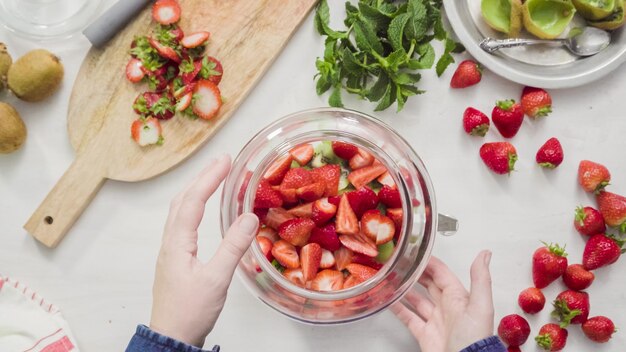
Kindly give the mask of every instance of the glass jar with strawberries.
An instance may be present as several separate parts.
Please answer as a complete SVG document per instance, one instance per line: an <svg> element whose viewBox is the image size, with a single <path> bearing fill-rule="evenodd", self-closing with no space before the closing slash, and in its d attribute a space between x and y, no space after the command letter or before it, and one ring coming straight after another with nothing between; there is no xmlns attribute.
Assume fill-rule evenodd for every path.
<svg viewBox="0 0 626 352"><path fill-rule="evenodd" d="M221 219L223 234L241 212L255 212L262 222L257 238L241 261L238 270L240 276L252 293L271 307L295 320L317 324L332 324L358 320L379 312L401 298L415 283L428 261L437 231L456 232L457 220L437 214L432 183L423 163L405 140L389 127L378 120L358 112L340 109L327 108L303 111L279 119L252 138L233 162L231 173L224 183Z"/></svg>

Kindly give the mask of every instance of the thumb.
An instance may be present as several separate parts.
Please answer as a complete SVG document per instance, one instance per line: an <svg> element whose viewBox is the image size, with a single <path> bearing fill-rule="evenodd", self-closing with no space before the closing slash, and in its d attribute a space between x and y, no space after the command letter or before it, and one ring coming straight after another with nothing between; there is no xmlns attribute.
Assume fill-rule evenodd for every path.
<svg viewBox="0 0 626 352"><path fill-rule="evenodd" d="M242 256L245 254L257 232L259 222L257 216L251 213L241 214L228 230L216 253L206 266L211 271L215 271L216 268L221 268L218 270L228 276L225 277L229 282Z"/></svg>
<svg viewBox="0 0 626 352"><path fill-rule="evenodd" d="M469 309L473 310L476 313L489 314L493 316L493 311L492 284L489 266L492 254L490 251L486 250L479 253L473 263L470 270L471 282L471 286L469 302Z"/></svg>

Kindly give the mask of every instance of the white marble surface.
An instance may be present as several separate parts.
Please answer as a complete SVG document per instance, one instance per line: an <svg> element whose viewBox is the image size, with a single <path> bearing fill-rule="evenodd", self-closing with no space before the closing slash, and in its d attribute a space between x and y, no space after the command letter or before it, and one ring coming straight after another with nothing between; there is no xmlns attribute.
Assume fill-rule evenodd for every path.
<svg viewBox="0 0 626 352"><path fill-rule="evenodd" d="M26 104L3 94L0 99L14 104L25 120L30 135L21 151L0 157L0 273L23 281L63 309L83 351L123 351L137 324L149 321L153 270L169 201L206 163L209 158L224 151L234 155L255 132L278 117L305 108L324 106L326 98L314 94L315 57L322 54L322 39L314 32L310 16L253 92L221 132L185 163L159 178L140 183L107 182L60 246L52 251L38 244L21 227L74 158L66 130L67 103L76 74L89 45L83 37L57 43L30 43L0 28L0 41L6 42L15 58L32 48L44 46L61 56L67 71L61 92L39 104ZM575 89L553 91L554 113L541 121L525 121L519 134L512 141L520 154L517 170L509 177L492 175L477 157L483 139L466 136L461 127L461 114L468 104L488 112L496 99L518 98L522 87L487 72L479 86L464 90L450 90L448 84L452 69L440 79L426 71L420 87L428 90L427 94L411 99L399 115L392 111L374 114L399 130L425 161L435 185L439 210L459 217L461 230L455 237L438 237L434 250L467 284L469 265L480 249L493 249L492 268L497 321L504 315L520 311L516 304L517 293L531 284L530 259L540 240L567 243L571 262L580 262L584 243L572 226L573 211L577 204L593 204L593 200L576 186L577 161L586 158L605 163L613 173L613 191L626 194L626 98L626 74L623 67L603 81ZM228 301L215 329L207 339L207 347L217 342L226 351L381 351L417 351L417 344L389 311L368 320L350 325L326 328L301 325L279 315L254 299L236 279L230 290ZM626 282L624 278L626 259L597 272L596 283L588 290L591 296L591 315L609 315L621 329L610 344L594 345L588 342L576 326L570 329L569 351L620 351L626 343ZM219 201L217 196L209 201L200 234L200 255L205 259L213 253L220 238L218 231ZM541 170L534 162L535 151L551 136L559 137L565 149L565 163L554 171ZM549 308L530 320L533 337L548 319ZM373 106L352 98L346 100L347 106L372 114ZM564 286L559 281L544 291L551 301ZM501 140L495 129L484 140ZM537 350L528 342L523 351Z"/></svg>

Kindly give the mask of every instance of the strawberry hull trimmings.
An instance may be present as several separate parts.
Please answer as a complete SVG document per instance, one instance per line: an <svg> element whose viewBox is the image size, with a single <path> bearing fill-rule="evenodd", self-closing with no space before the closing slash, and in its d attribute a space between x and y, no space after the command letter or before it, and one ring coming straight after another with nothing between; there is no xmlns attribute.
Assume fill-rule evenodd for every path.
<svg viewBox="0 0 626 352"><path fill-rule="evenodd" d="M298 286L317 291L333 291L345 289L358 285L373 277L392 255L400 236L403 219L402 201L396 185L386 167L369 152L349 143L324 141L296 146L289 153L277 159L267 170L256 191L254 208L262 223L257 239L266 257L285 278Z"/></svg>
<svg viewBox="0 0 626 352"><path fill-rule="evenodd" d="M211 33L203 31L186 34L176 23L180 20L181 12L180 6L176 0L158 0L153 5L152 16L157 25L149 36L136 36L131 45L130 53L131 57L125 68L126 77L131 83L146 84L146 90L138 95L132 105L133 109L140 117L131 124L131 136L141 146L156 144L160 145L164 142L159 121L173 118L177 113L192 119L200 118L209 120L216 116L222 104L222 98L218 86L222 79L223 69L219 60L204 53ZM138 133L140 127L150 131L150 138L146 138L146 133ZM160 133L156 139L151 136L156 132Z"/></svg>

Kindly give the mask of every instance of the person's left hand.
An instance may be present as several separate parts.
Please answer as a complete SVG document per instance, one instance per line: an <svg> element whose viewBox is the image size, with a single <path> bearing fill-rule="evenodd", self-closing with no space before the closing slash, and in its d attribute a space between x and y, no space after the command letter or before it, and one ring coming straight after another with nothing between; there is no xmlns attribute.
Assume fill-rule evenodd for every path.
<svg viewBox="0 0 626 352"><path fill-rule="evenodd" d="M225 302L227 291L238 263L250 245L257 231L259 219L253 214L242 214L230 228L214 256L208 263L203 263L197 258L198 244L198 228L202 219L206 202L229 172L231 160L227 155L213 161L172 201L162 240L162 246L158 257L153 292L153 304L150 328L159 333L201 348L208 333L212 330Z"/></svg>

